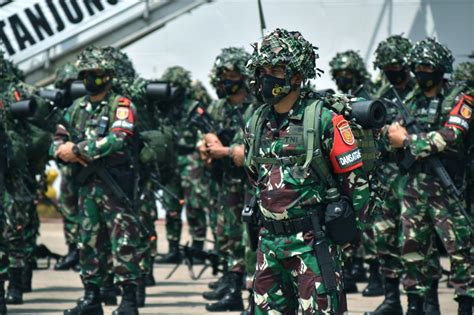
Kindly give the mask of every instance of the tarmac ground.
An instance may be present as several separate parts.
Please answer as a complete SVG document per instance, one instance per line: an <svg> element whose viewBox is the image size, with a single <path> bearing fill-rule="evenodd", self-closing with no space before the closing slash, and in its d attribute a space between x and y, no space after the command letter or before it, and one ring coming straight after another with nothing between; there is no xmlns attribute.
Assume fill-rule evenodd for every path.
<svg viewBox="0 0 474 315"><path fill-rule="evenodd" d="M140 309L140 314L206 314L205 305L209 302L202 298L201 293L208 290L207 284L215 279L210 270L206 271L198 281L191 280L186 265L181 265L170 280L165 279L175 265L161 265L155 264L153 272L158 285L147 289L146 307ZM24 305L8 305L8 314L35 314L42 315L51 314L60 315L64 309L74 306L77 299L83 295L83 289L78 273L73 271L55 271L51 268L46 270L35 270L33 278L33 292L24 294ZM41 235L37 243L43 243L52 251L62 254L66 253L61 220L50 220L41 223ZM382 301L383 297L366 298L359 294L349 294L348 298L349 314L362 314L366 311L375 309ZM439 296L442 314L453 315L457 313L457 304L453 299L453 289L446 288L446 281L440 283ZM159 234L159 253L167 252L167 242L163 241L164 229L164 221L158 221L156 227ZM104 315L110 315L116 307L105 306ZM183 227L183 244L188 239L187 226ZM447 258L442 258L442 265L446 270L450 266ZM406 296L402 296L403 307L406 311ZM358 284L360 293L366 285L362 283ZM195 266L196 274L202 266ZM223 313L224 314L240 314L236 313Z"/></svg>

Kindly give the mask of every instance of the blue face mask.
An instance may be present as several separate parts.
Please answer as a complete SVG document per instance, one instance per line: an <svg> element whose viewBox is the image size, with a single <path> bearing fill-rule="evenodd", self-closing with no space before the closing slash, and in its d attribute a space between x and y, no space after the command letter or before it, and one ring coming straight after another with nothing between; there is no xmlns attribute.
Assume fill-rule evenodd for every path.
<svg viewBox="0 0 474 315"><path fill-rule="evenodd" d="M281 100L288 95L289 91L285 91L286 81L287 80L279 78L269 75L265 74L265 75L260 76L260 92L262 96L265 103L273 105L277 103Z"/></svg>

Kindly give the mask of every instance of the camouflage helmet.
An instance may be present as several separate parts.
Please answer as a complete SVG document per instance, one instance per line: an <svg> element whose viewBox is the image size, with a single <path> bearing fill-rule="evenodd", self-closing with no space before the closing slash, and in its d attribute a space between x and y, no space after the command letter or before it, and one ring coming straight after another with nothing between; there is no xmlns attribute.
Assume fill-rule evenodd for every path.
<svg viewBox="0 0 474 315"><path fill-rule="evenodd" d="M474 86L474 62L470 61L468 62L464 62L459 64L453 73L453 80L456 82L467 82L470 86Z"/></svg>
<svg viewBox="0 0 474 315"><path fill-rule="evenodd" d="M299 72L305 79L316 78L316 60L318 56L314 51L318 49L304 38L300 32L296 31L288 31L284 29L277 28L277 29L265 36L261 43L257 43L253 44L254 50L250 59L247 65L249 71L254 74L258 68L264 65L285 65L287 74L287 78Z"/></svg>
<svg viewBox="0 0 474 315"><path fill-rule="evenodd" d="M224 70L233 71L237 71L245 77L249 76L246 65L250 57L250 54L242 48L236 47L230 47L226 48L223 48L220 53L216 58L210 75L211 83L216 88L220 80L219 78Z"/></svg>
<svg viewBox="0 0 474 315"><path fill-rule="evenodd" d="M125 80L132 81L136 78L136 73L132 61L129 59L128 55L121 50L117 48L111 46L107 46L102 49L104 54L109 61L113 62L113 67L115 72L115 76Z"/></svg>
<svg viewBox="0 0 474 315"><path fill-rule="evenodd" d="M334 80L338 71L351 71L362 80L369 80L370 76L367 70L364 62L362 58L357 51L349 50L348 51L337 53L335 57L331 60L329 64L331 68L331 74Z"/></svg>
<svg viewBox="0 0 474 315"><path fill-rule="evenodd" d="M1 48L0 51L0 79L6 80L9 81L18 81L16 80L24 81L25 77L24 72L21 70L9 60L5 58L5 54L3 50Z"/></svg>
<svg viewBox="0 0 474 315"><path fill-rule="evenodd" d="M408 54L411 48L412 48L412 44L410 40L400 35L394 35L389 37L385 40L379 43L375 51L374 69L377 68L382 69L386 66L392 64L400 64L405 67L408 66Z"/></svg>
<svg viewBox="0 0 474 315"><path fill-rule="evenodd" d="M55 79L54 84L55 88L61 89L65 88L65 87L68 82L76 80L78 77L78 70L74 64L75 63L67 62L61 66L56 69L55 75Z"/></svg>
<svg viewBox="0 0 474 315"><path fill-rule="evenodd" d="M410 65L413 71L417 65L425 64L427 65L431 65L433 68L438 69L445 73L449 73L453 70L452 66L454 61L454 58L451 52L446 46L441 44L433 38L427 38L423 40L416 43L412 48L409 53L409 59Z"/></svg>
<svg viewBox="0 0 474 315"><path fill-rule="evenodd" d="M102 70L106 72L112 73L114 70L114 63L104 51L104 50L93 46L89 46L82 51L79 55L75 64L79 72L79 76L83 71L96 70Z"/></svg>
<svg viewBox="0 0 474 315"><path fill-rule="evenodd" d="M173 67L168 67L164 72L161 78L162 79L168 81L173 85L181 88L185 90L185 91L189 91L191 87L191 75L190 71L187 70L180 66L171 66Z"/></svg>

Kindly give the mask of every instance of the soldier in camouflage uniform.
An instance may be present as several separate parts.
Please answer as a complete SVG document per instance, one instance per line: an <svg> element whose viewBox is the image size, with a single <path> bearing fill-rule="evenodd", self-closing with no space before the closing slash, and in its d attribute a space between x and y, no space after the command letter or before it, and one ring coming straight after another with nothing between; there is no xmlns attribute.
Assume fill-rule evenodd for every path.
<svg viewBox="0 0 474 315"><path fill-rule="evenodd" d="M367 296L377 296L383 293L380 274L378 271L379 266L375 258L375 242L372 229L368 228L363 234L362 245L358 246L352 246L349 250L344 252L345 260L344 269L345 275L344 279L346 293L357 293L357 289L356 282L363 282L367 281L366 270L363 265L365 260L370 266L370 274L368 287L364 290L363 294ZM372 98L372 85L370 81L370 76L362 58L356 51L349 50L338 54L329 62L331 75L339 90L344 93L363 98L368 100ZM370 285L371 290L367 290Z"/></svg>
<svg viewBox="0 0 474 315"><path fill-rule="evenodd" d="M439 314L439 304L437 296L437 286L432 284L438 276L433 274L429 263L434 246L433 241L434 232L438 234L449 256L451 263L450 279L455 291L455 297L459 304L458 313L463 315L472 314L473 280L470 271L472 260L470 253L472 234L472 227L467 224L454 197L449 195L428 163L426 157L435 156L440 158L457 187L463 187L465 178L464 159L468 133L472 123L473 98L464 93L466 86L449 86L443 79L443 75L452 71L453 57L449 49L430 37L414 45L409 54L410 66L416 77L417 87L406 97L405 102L410 113L415 116L423 132L416 134L409 134L403 125L403 121L396 122L388 128L388 138L392 148L409 153L417 159L409 169L407 186L403 196L401 218L403 232L402 237L402 259L405 270L403 284L408 296L408 314Z"/></svg>
<svg viewBox="0 0 474 315"><path fill-rule="evenodd" d="M183 207L183 197L186 208L186 213L192 239L192 246L198 250L203 249L207 226L206 216L203 201L204 188L202 183L203 163L199 158L196 148L198 130L190 126L187 114L196 101L203 102L203 107L208 100L206 96L194 89L192 85L190 72L179 66L174 66L165 70L161 79L170 82L173 86L181 89L184 94L184 99L177 104L173 104L173 108L169 109L168 118L174 124L178 146L176 154L177 166L161 168L164 178L170 178L170 182L165 186L182 200L178 200L169 194L163 194L163 205L166 210L166 229L170 252L157 262L164 263L175 263L181 260L179 249L182 228L181 215Z"/></svg>
<svg viewBox="0 0 474 315"><path fill-rule="evenodd" d="M3 74L1 78L2 90L1 98L2 110L6 110L4 117L5 128L8 134L12 158L10 159L9 174L6 178L6 194L2 195L4 208L5 230L4 234L8 241L9 251L9 288L6 300L8 304L23 304L22 293L31 291L31 281L34 258L33 254L36 244L36 239L39 227L39 223L35 203L38 184L35 177L43 171L45 162L45 151L42 144L50 145L50 135L44 130L39 127L41 119L36 116L30 117L28 121L22 117L13 117L10 112L12 104L20 101L33 100L37 106L36 112L42 114L47 108L47 104L36 95L37 90L21 81L15 76L22 73L13 64L3 58L3 52L0 52L2 70Z"/></svg>
<svg viewBox="0 0 474 315"><path fill-rule="evenodd" d="M54 267L55 270L67 270L76 266L79 262L79 252L77 247L79 239L79 224L78 201L78 187L73 178L72 169L68 164L60 164L61 180L60 190L61 192L58 209L63 217L64 231L65 238L68 249L67 255L59 262ZM69 90L72 82L77 79L78 72L77 69L73 63L67 63L62 66L57 68L56 72L54 85L56 89Z"/></svg>
<svg viewBox="0 0 474 315"><path fill-rule="evenodd" d="M242 165L238 166L234 162L234 150L242 145L242 141L234 141L236 135L244 127L246 116L250 116L253 100L248 85L249 77L245 66L250 56L243 48L230 47L222 49L221 53L217 56L211 73L211 80L217 88L218 94L221 98L212 104L208 112L221 131L215 129L215 133L206 134L199 150L209 157L205 162L213 168L221 167L222 172L215 172L215 179L219 184L219 191L217 223L216 230L218 249L225 257L227 261L228 272L222 282L214 291L206 292L202 295L207 299L215 299L220 300L205 307L209 311L243 310L243 305L241 292L245 268L244 264L245 248L242 236L243 232L243 225L241 221L241 214L245 197L245 174Z"/></svg>
<svg viewBox="0 0 474 315"><path fill-rule="evenodd" d="M348 51L337 53L335 57L329 63L331 75L339 90L343 93L366 99L372 99L372 85L370 81L370 77L362 57L356 52L352 50L348 50Z"/></svg>
<svg viewBox="0 0 474 315"><path fill-rule="evenodd" d="M254 283L255 314L271 314L276 313L297 314L300 306L305 314L343 314L348 311L342 283L341 264L341 248L328 239L327 257L331 262L332 270L330 274L335 276L333 289L327 288L323 281L318 259L313 248L313 221L316 215L310 217L310 212L325 207L329 186L324 182L333 176L342 184L344 194L358 216L359 228L363 227L363 218L368 208L369 198L368 183L363 171L361 156L353 156L352 163L339 164L337 156L359 151L344 117L327 108L334 101L320 98L318 94L301 94L301 85L307 80L316 77L316 55L313 45L304 39L299 32L289 32L283 29L277 29L264 37L262 42L254 45L254 51L248 65L249 70L253 72L257 80L257 88L265 103L252 117L246 128L245 141L245 165L257 196L259 212L263 226L260 230L257 258L257 270ZM316 138L320 138L324 156L320 161L327 162L328 176L319 177L310 165L315 157L305 149L303 129L306 108L319 99L324 104L316 134L308 133ZM338 102L343 103L349 100L338 96Z"/></svg>
<svg viewBox="0 0 474 315"><path fill-rule="evenodd" d="M113 315L138 314L136 294L138 280L140 276L139 264L140 256L137 250L140 240L141 227L133 208L134 184L135 172L133 168L133 147L136 110L130 100L111 91L113 73L112 64L104 52L92 46L84 50L78 58L76 65L79 71L79 76L84 82L88 95L76 100L66 113L63 122L58 125L54 142L50 150L55 157L65 163L70 163L79 167L76 179L79 183L79 209L81 218L79 250L80 256L81 276L85 286L85 296L76 307L65 311L64 315L103 314L99 296L99 289L103 283L105 271L108 267L107 254L99 254L111 247L115 282L122 285L123 293L121 304Z"/></svg>

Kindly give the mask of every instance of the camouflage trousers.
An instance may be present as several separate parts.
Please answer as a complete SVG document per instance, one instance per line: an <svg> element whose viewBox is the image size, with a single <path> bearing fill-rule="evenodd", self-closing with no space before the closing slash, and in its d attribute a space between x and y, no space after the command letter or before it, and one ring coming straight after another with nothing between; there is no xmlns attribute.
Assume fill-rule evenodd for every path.
<svg viewBox="0 0 474 315"><path fill-rule="evenodd" d="M141 272L146 274L153 266L153 257L157 256L157 247L158 237L155 228L155 223L157 219L157 212L156 199L154 193L156 189L150 181L148 181L142 185L142 193L139 202L139 219L141 223L141 227L143 231L140 243L138 249L140 257L141 255L140 264L140 268Z"/></svg>
<svg viewBox="0 0 474 315"><path fill-rule="evenodd" d="M162 204L166 212L165 223L166 235L167 241L179 242L181 238L182 226L182 222L181 215L183 207L179 200L178 200L163 190L162 200ZM171 180L165 187L176 196L181 199L183 198L183 192L180 179L179 174L175 174Z"/></svg>
<svg viewBox="0 0 474 315"><path fill-rule="evenodd" d="M101 287L109 271L110 259L112 257L113 271L116 283L135 283L140 276L139 263L141 258L138 249L142 235L138 218L133 211L118 201L114 195L104 189L105 185L97 180L79 188L79 209L81 218L79 247L80 251L80 257L81 275L85 283L93 283Z"/></svg>
<svg viewBox="0 0 474 315"><path fill-rule="evenodd" d="M11 176L8 190L13 194L5 194L5 236L8 243L9 265L12 268L23 268L27 263L31 263L34 259L33 255L36 244L36 240L39 233L39 220L35 204L35 184L27 185L23 179L21 174L17 176Z"/></svg>
<svg viewBox="0 0 474 315"><path fill-rule="evenodd" d="M8 258L8 244L5 236L4 238L6 225L5 224L5 215L4 211L6 202L9 198L6 192L2 192L1 199L2 204L0 208L1 211L0 216L0 273L0 282L5 282L8 278L8 267L9 263Z"/></svg>
<svg viewBox="0 0 474 315"><path fill-rule="evenodd" d="M242 181L238 180L234 183L224 180L225 184L221 188L222 190L219 202L220 209L218 214L216 232L218 248L226 257L229 271L234 272L244 272L245 264L245 245L243 235L244 226L241 220L241 214L243 207L245 196L245 190Z"/></svg>
<svg viewBox="0 0 474 315"><path fill-rule="evenodd" d="M375 214L374 224L372 225L375 237L376 254L381 264L381 271L385 278L397 278L401 276L403 268L401 260L401 246L400 242L401 234L401 204L403 197L404 189L406 188L407 176L400 176L400 172L397 165L393 163L387 162L381 170L380 178L385 197L379 212Z"/></svg>
<svg viewBox="0 0 474 315"><path fill-rule="evenodd" d="M433 276L429 261L435 246L433 241L435 232L439 236L449 256L451 265L450 276L451 283L455 289L456 295L467 295L474 296L473 279L470 271L472 263L470 252L472 245L472 236L464 218L454 200L445 194L439 182L431 176L424 174L420 174L409 179L407 188L403 199L401 211L401 220L403 232L402 237L402 259L405 270L405 276L403 282L406 291L424 295L433 280Z"/></svg>
<svg viewBox="0 0 474 315"><path fill-rule="evenodd" d="M260 235L259 247L257 251L257 266L254 284L254 298L256 314L297 314L300 306L305 314L346 314L347 310L346 296L342 291L342 282L340 265L341 259L339 247L330 246L330 253L333 259L337 284L337 290L333 293L328 293L322 279L320 269L312 247L312 236L309 232L304 236L300 234L288 236L280 236L270 235L266 230L262 229Z"/></svg>
<svg viewBox="0 0 474 315"><path fill-rule="evenodd" d="M60 188L61 190L60 201L58 209L63 218L64 230L64 234L67 245L78 244L79 230L78 195L78 187L74 180L72 173L72 168L69 166L62 166L60 167L62 178Z"/></svg>

